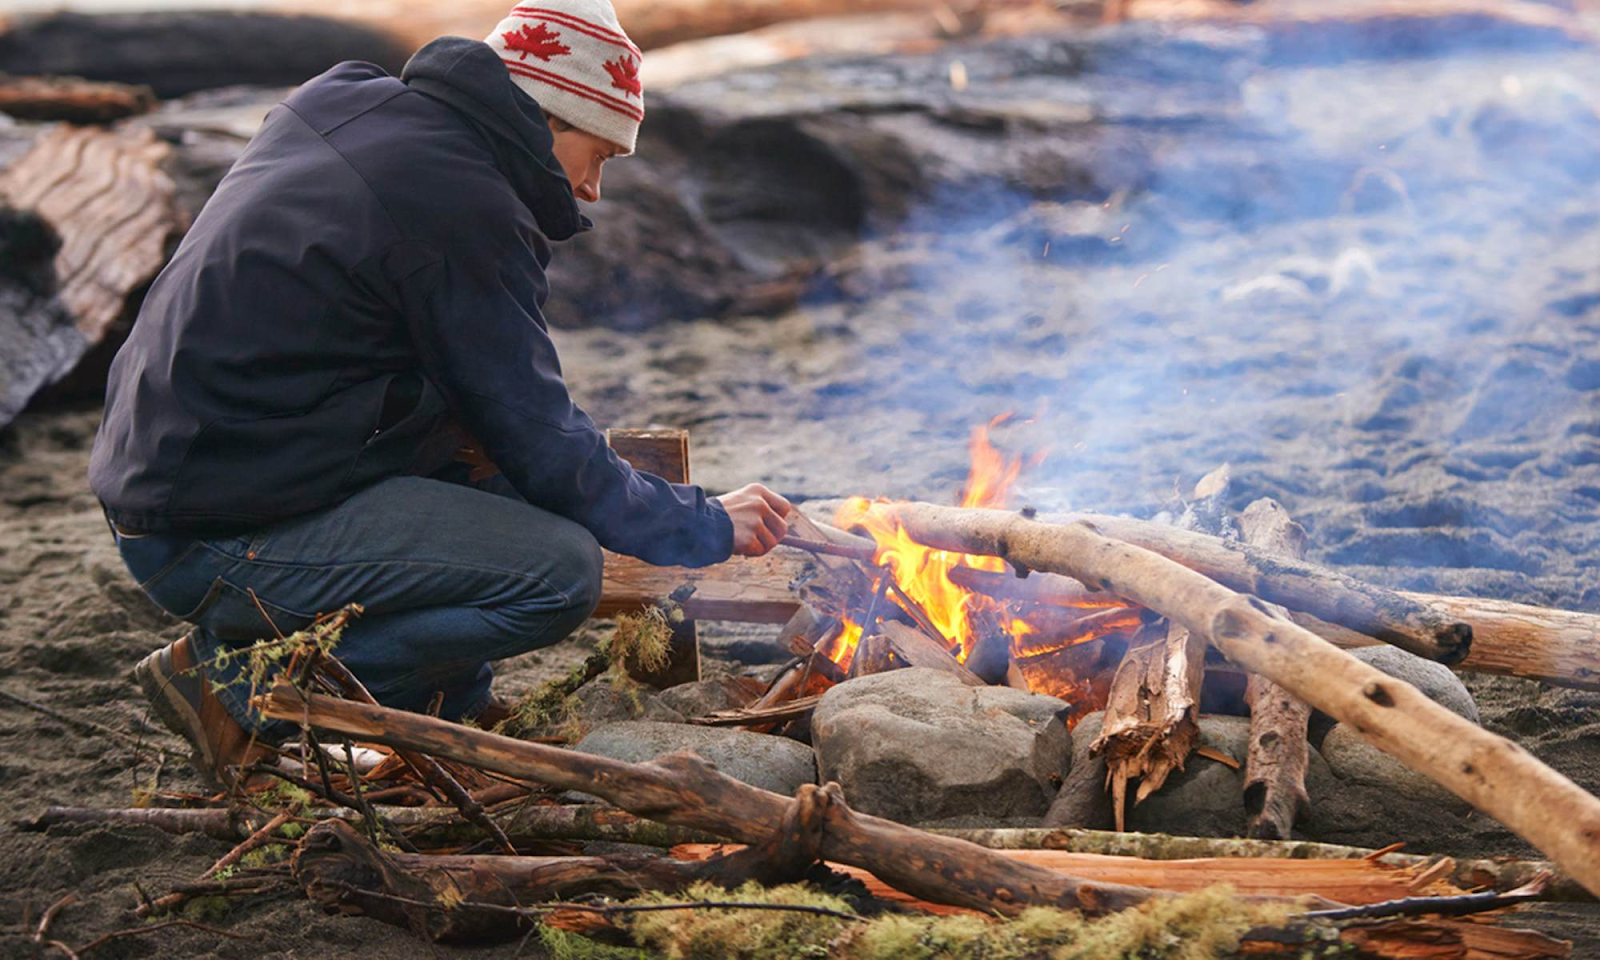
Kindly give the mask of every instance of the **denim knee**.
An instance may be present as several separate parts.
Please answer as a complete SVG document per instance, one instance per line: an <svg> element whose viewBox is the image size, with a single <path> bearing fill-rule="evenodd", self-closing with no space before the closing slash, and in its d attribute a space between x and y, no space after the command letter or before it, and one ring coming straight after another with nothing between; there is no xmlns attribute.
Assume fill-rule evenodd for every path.
<svg viewBox="0 0 1600 960"><path fill-rule="evenodd" d="M573 538L578 541L574 551L573 564L574 577L567 593L575 614L581 614L579 623L589 618L598 606L602 594L604 565L603 553L596 539L585 530L581 530L581 536Z"/></svg>

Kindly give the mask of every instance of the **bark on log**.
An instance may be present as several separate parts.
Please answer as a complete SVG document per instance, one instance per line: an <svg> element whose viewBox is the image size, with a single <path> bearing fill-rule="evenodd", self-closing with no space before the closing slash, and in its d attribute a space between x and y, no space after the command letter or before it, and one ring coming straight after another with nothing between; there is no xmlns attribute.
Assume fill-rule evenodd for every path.
<svg viewBox="0 0 1600 960"><path fill-rule="evenodd" d="M1309 753L1307 731L1311 710L1309 705L1271 680L1259 675L1250 675L1245 697L1250 709L1250 733L1242 798L1250 819L1246 833L1253 838L1288 839L1296 819L1310 813L1310 800L1305 784ZM1240 516L1240 526L1246 542L1272 552L1303 559L1307 542L1305 530L1275 501L1263 498L1250 504Z"/></svg>
<svg viewBox="0 0 1600 960"><path fill-rule="evenodd" d="M775 834L791 806L788 799L724 776L693 754L678 752L645 764L632 764L503 737L413 713L300 692L287 683L277 684L261 705L268 717L310 722L313 726L400 748L412 748L518 778L594 794L636 814L666 823L708 831L738 842L758 844ZM855 812L838 802L829 804L818 850L822 858L869 869L889 884L920 899L1013 915L1030 905L1050 905L1096 913L1121 909L1149 898L1149 889L1085 882L1057 872L1012 861L994 851Z"/></svg>
<svg viewBox="0 0 1600 960"><path fill-rule="evenodd" d="M1199 737L1198 704L1204 673L1205 638L1177 624L1156 624L1147 627L1141 635L1147 639L1132 644L1113 678L1102 729L1090 752L1105 754L1115 827L1120 832L1125 826L1127 782L1138 777L1135 806L1160 788L1174 770L1182 770Z"/></svg>
<svg viewBox="0 0 1600 960"><path fill-rule="evenodd" d="M1156 553L1103 535L1087 522L1053 526L994 510L965 510L922 504L882 505L918 541L938 548L998 556L1029 568L1065 574L1116 593L1167 616L1204 637L1237 664L1274 681L1355 730L1379 748L1446 787L1532 843L1592 891L1600 891L1600 801L1511 742L1453 714L1406 685L1357 660L1291 622L1271 615L1261 604Z"/></svg>
<svg viewBox="0 0 1600 960"><path fill-rule="evenodd" d="M1521 677L1559 686L1600 691L1600 615L1553 609L1495 599L1449 596L1401 591L1399 596L1434 609L1443 617L1468 623L1473 629L1472 647L1465 660L1451 666L1459 672L1477 672ZM1001 599L1012 599L1075 608L1091 603L1116 604L1121 602L1107 593L1090 591L1071 577L1037 572L1022 580L1010 574L956 568L951 579L961 585ZM1291 608L1290 619L1338 647L1354 648L1382 642L1351 629ZM1181 563L1183 557L1155 550Z"/></svg>
<svg viewBox="0 0 1600 960"><path fill-rule="evenodd" d="M1459 664L1469 653L1474 636L1470 624L1392 590L1365 583L1336 570L1255 547L1148 521L1088 514L1045 517L1053 523L1089 522L1102 535L1158 553L1231 589L1316 616L1447 665Z"/></svg>

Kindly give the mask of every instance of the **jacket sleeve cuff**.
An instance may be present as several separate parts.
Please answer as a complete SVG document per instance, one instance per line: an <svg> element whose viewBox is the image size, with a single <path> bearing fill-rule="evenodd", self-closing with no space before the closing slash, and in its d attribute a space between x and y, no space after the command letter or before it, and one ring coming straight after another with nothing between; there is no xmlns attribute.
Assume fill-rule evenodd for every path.
<svg viewBox="0 0 1600 960"><path fill-rule="evenodd" d="M707 498L707 508L711 515L712 533L710 540L711 546L705 561L706 565L723 562L731 558L733 551L733 525L730 517L717 498Z"/></svg>

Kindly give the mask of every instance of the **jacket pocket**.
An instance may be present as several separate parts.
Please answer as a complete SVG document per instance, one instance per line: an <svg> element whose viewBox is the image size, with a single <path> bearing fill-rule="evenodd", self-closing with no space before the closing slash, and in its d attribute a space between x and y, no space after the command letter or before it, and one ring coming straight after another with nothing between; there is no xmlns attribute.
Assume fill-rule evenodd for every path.
<svg viewBox="0 0 1600 960"><path fill-rule="evenodd" d="M246 644L290 634L305 628L315 620L315 615L301 612L270 601L221 577L216 577L200 604L180 618L205 629L218 638L233 645Z"/></svg>
<svg viewBox="0 0 1600 960"><path fill-rule="evenodd" d="M443 395L431 381L417 372L406 372L390 378L373 422L374 428L340 486L340 494L347 496L381 480L403 475L428 475L451 461L460 443L460 435Z"/></svg>

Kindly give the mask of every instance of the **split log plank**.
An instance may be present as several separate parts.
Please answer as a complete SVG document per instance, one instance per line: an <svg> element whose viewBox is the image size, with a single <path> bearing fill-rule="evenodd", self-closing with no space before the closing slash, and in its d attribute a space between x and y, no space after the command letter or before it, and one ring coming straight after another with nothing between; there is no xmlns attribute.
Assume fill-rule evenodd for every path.
<svg viewBox="0 0 1600 960"><path fill-rule="evenodd" d="M654 566L643 561L607 552L605 558L602 594L595 616L604 618L655 606L681 587L692 586L695 590L682 604L685 616L698 620L726 620L757 623L784 624L801 605L789 585L806 570L807 559L787 551L773 551L762 557L734 557L720 564L699 568Z"/></svg>
<svg viewBox="0 0 1600 960"><path fill-rule="evenodd" d="M524 780L595 794L638 815L671 824L704 830L747 844L759 844L777 833L791 806L789 799L731 779L691 753L675 753L645 764L633 764L504 737L414 713L311 694L306 696L282 681L258 701L267 717L301 722L370 742L423 751ZM1150 889L1081 881L1058 872L1009 859L995 851L849 810L841 800L830 805L818 850L819 857L868 869L899 890L924 900L1014 915L1031 905L1050 905L1097 914L1124 908L1150 898Z"/></svg>
<svg viewBox="0 0 1600 960"><path fill-rule="evenodd" d="M863 657L858 649L857 659L865 664L861 673L852 670L852 676L911 667L926 667L953 675L965 685L976 687L986 685L983 681L935 641L917 628L894 621L884 621L881 626L881 632L863 641L864 648L872 640L875 657Z"/></svg>
<svg viewBox="0 0 1600 960"><path fill-rule="evenodd" d="M1372 744L1471 803L1541 850L1592 892L1600 891L1600 801L1511 741L1482 728L1433 703L1407 683L1400 683L1206 576L1141 547L1104 536L1089 523L1045 524L1001 511L948 508L923 503L877 506L919 542L941 549L996 556L1029 568L1064 574L1115 592L1170 618L1204 637L1234 662L1273 681L1357 731Z"/></svg>
<svg viewBox="0 0 1600 960"><path fill-rule="evenodd" d="M1252 838L1288 839L1296 819L1310 813L1310 800L1305 783L1309 754L1307 732L1311 709L1307 703L1268 678L1252 674L1247 682L1246 701L1250 708L1250 731L1242 796L1249 820L1246 833ZM1265 498L1253 502L1241 513L1240 526L1245 542L1273 552L1303 559L1307 543L1306 531L1275 501Z"/></svg>
<svg viewBox="0 0 1600 960"><path fill-rule="evenodd" d="M1058 850L1009 849L1002 854L1014 860L1102 882L1133 885L1181 893L1194 892L1224 882L1245 896L1284 897L1314 895L1350 905L1363 905L1425 894L1447 895L1463 891L1441 878L1419 888L1414 885L1422 872L1422 867L1402 867L1358 859L1200 858L1159 860ZM862 868L829 863L831 867L861 879L875 895L937 913L952 913L952 908L910 898ZM684 844L671 849L674 856L690 860L705 860L741 849L737 844Z"/></svg>
<svg viewBox="0 0 1600 960"><path fill-rule="evenodd" d="M1125 828L1127 783L1132 779L1140 780L1133 804L1137 805L1160 788L1172 772L1182 769L1199 740L1198 707L1204 672L1205 638L1176 623L1156 623L1141 632L1145 642L1134 641L1112 679L1102 729L1090 752L1105 754L1115 827L1119 832Z"/></svg>

